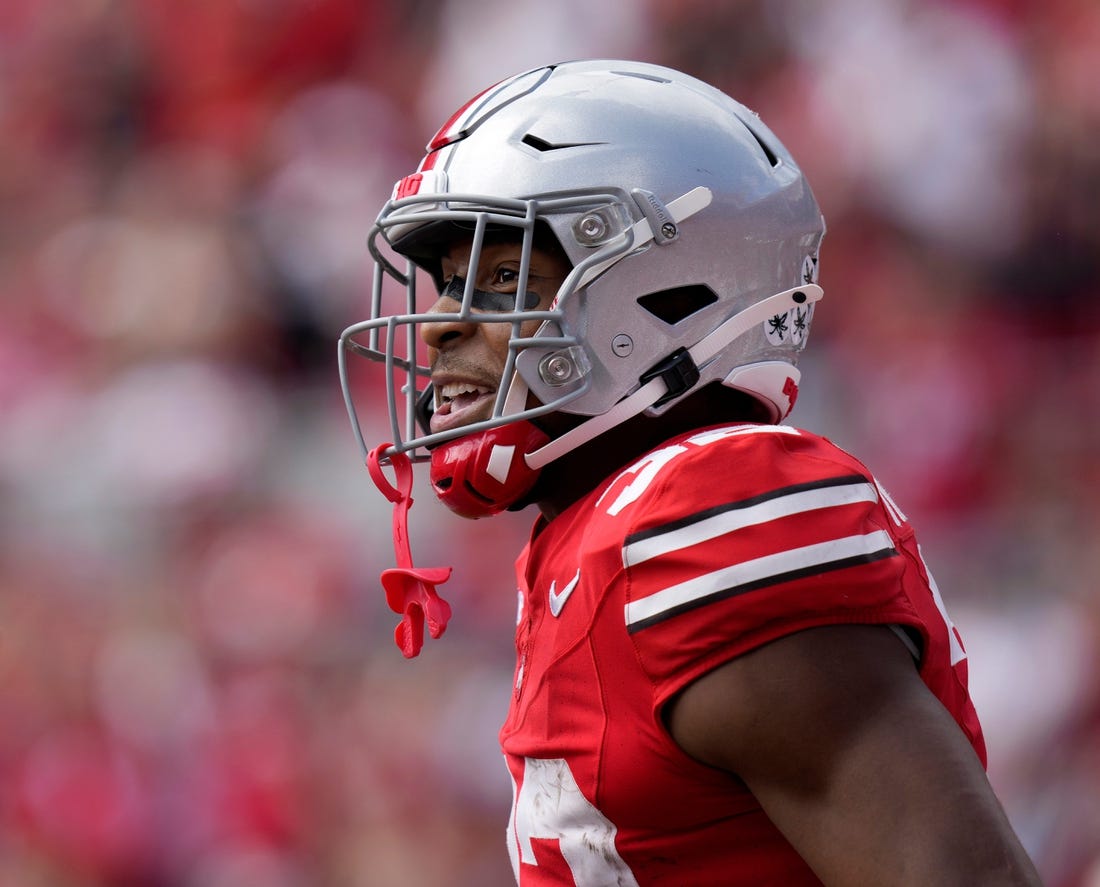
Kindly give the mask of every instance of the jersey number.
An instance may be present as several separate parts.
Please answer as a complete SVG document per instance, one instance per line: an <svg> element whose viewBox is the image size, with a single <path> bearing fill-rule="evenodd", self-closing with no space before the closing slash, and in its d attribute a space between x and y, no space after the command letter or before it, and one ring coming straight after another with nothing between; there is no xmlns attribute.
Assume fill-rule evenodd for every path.
<svg viewBox="0 0 1100 887"><path fill-rule="evenodd" d="M616 828L582 793L565 759L538 759L526 758L522 783L518 790L513 782L513 804L509 850L517 882L522 884L521 869L522 864L538 866L532 839L556 840L558 849L572 874L574 887L638 887L637 881L615 847Z"/></svg>

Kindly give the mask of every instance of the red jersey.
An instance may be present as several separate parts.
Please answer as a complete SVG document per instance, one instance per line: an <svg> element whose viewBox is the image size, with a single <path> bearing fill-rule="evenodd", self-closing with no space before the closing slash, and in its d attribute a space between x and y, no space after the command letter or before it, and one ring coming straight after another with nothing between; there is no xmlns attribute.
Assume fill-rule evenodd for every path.
<svg viewBox="0 0 1100 887"><path fill-rule="evenodd" d="M693 432L672 440L604 483L548 524L540 523L516 565L520 593L513 698L500 738L515 788L508 847L520 887L702 887L773 884L789 887L820 883L737 777L698 763L681 751L663 726L661 708L677 691L726 661L782 636L814 626L844 623L886 624L905 627L919 640L920 674L986 761L980 727L968 694L965 653L924 563L908 521L861 463L819 436L784 426L736 425Z"/></svg>

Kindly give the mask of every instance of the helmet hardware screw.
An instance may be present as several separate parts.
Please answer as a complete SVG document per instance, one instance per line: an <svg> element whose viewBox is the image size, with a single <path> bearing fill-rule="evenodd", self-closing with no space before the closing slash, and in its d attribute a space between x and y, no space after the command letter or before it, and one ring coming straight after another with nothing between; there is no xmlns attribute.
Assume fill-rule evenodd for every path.
<svg viewBox="0 0 1100 887"><path fill-rule="evenodd" d="M574 365L569 358L559 354L550 356L541 363L540 370L540 375L548 385L560 385L570 380L574 373Z"/></svg>
<svg viewBox="0 0 1100 887"><path fill-rule="evenodd" d="M586 238L594 242L603 238L607 231L607 225L604 219L596 214L590 214L581 219L579 223L579 232Z"/></svg>
<svg viewBox="0 0 1100 887"><path fill-rule="evenodd" d="M671 239L677 236L677 226L671 222L667 222L662 225L661 230L662 233L665 238Z"/></svg>
<svg viewBox="0 0 1100 887"><path fill-rule="evenodd" d="M627 357L632 353L634 345L632 338L626 334L617 334L612 341L612 348L614 353L620 357Z"/></svg>

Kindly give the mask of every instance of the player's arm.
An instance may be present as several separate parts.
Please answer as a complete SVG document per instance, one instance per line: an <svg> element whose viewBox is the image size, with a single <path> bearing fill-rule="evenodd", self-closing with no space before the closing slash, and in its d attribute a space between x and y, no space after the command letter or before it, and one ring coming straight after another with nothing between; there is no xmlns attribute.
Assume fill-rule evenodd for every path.
<svg viewBox="0 0 1100 887"><path fill-rule="evenodd" d="M686 752L702 762L737 774L750 788L772 820L828 887L844 885L930 885L966 887L1040 885L1039 877L1015 835L968 740L945 709L921 681L909 652L887 626L844 625L808 629L761 647L714 670L686 688L665 710L670 733Z"/></svg>

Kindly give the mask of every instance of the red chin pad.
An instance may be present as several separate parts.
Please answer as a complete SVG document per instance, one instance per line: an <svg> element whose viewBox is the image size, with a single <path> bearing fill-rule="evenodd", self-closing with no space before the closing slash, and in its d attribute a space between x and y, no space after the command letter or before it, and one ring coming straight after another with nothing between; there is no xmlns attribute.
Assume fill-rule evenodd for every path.
<svg viewBox="0 0 1100 887"><path fill-rule="evenodd" d="M516 502L532 488L540 470L529 468L523 456L547 444L550 438L530 422L519 421L446 442L432 450L430 476L434 492L444 504L458 515L469 518L480 518L497 514Z"/></svg>

